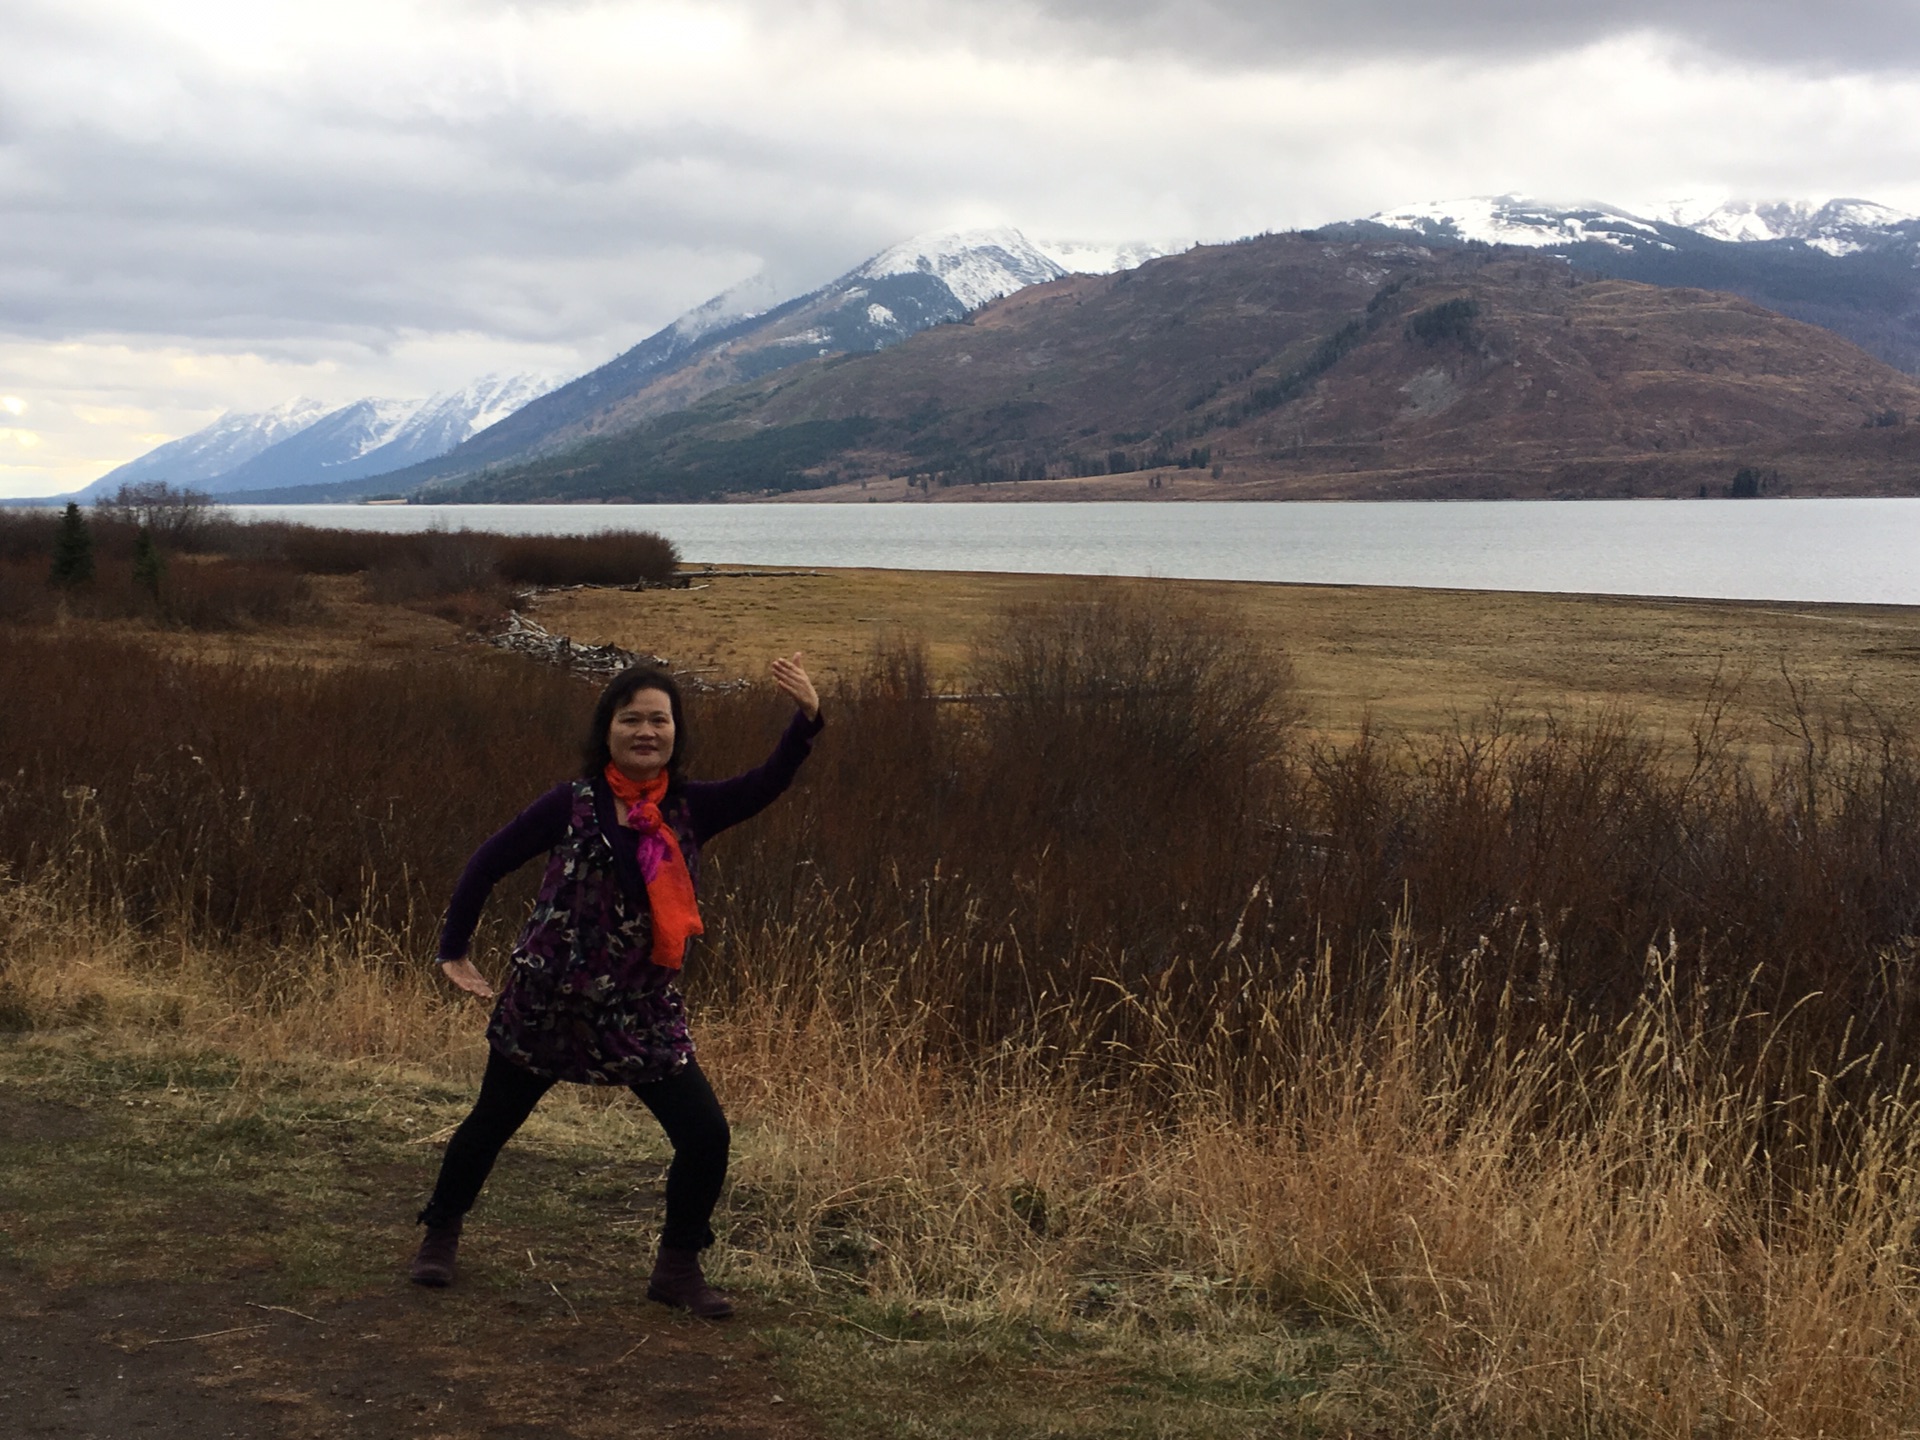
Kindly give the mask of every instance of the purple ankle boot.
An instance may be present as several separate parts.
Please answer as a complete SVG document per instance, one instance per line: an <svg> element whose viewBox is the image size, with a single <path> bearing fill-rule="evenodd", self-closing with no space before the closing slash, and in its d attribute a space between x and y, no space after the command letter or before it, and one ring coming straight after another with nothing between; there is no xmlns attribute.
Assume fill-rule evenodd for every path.
<svg viewBox="0 0 1920 1440"><path fill-rule="evenodd" d="M454 1278L456 1254L463 1222L457 1218L445 1225L429 1225L410 1268L410 1277L413 1283L434 1288L443 1288L450 1285Z"/></svg>
<svg viewBox="0 0 1920 1440"><path fill-rule="evenodd" d="M697 1251L674 1248L661 1245L647 1289L648 1298L673 1307L686 1309L694 1316L705 1319L723 1319L733 1315L733 1305L727 1296L709 1286L701 1268Z"/></svg>

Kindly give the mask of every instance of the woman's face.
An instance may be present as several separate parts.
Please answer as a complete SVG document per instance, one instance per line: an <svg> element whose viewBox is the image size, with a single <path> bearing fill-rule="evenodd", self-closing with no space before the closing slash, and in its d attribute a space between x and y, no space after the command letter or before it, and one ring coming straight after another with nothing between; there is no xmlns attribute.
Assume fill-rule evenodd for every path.
<svg viewBox="0 0 1920 1440"><path fill-rule="evenodd" d="M608 748L613 764L629 778L642 781L651 780L662 771L673 753L675 730L670 699L663 690L646 688L635 691L615 712L608 733Z"/></svg>

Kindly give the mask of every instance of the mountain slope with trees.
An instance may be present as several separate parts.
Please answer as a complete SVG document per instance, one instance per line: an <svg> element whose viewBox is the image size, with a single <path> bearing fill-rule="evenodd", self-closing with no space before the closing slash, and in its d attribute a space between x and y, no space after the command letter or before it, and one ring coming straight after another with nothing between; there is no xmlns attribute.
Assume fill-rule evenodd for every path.
<svg viewBox="0 0 1920 1440"><path fill-rule="evenodd" d="M1640 216L1614 206L1558 204L1516 196L1466 198L1406 207L1320 230L1328 238L1407 240L1433 245L1507 244L1540 249L1595 275L1659 285L1713 289L1738 294L1778 312L1834 331L1899 369L1920 375L1920 218L1866 201L1729 203L1713 206L1674 203Z"/></svg>
<svg viewBox="0 0 1920 1440"><path fill-rule="evenodd" d="M1743 469L1768 493L1920 493L1920 383L1831 334L1722 293L1583 278L1567 261L1521 249L1283 235L1194 250L1109 276L1071 277L1021 290L959 323L937 326L879 354L831 356L707 396L689 409L570 450L422 493L442 500L687 499L808 490L841 493L904 475L931 493L990 483L996 498L1069 494L1407 498L1722 493Z"/></svg>
<svg viewBox="0 0 1920 1440"><path fill-rule="evenodd" d="M709 394L819 357L881 351L928 327L961 320L972 310L1026 287L1068 275L1068 266L1012 228L919 236L881 252L825 286L777 303L750 284L712 299L606 364L556 389L444 457L391 476L388 485L405 488L561 450L599 436L629 431L651 419L680 410ZM1086 247L1054 247L1075 264L1130 265L1161 250L1133 244L1096 256Z"/></svg>

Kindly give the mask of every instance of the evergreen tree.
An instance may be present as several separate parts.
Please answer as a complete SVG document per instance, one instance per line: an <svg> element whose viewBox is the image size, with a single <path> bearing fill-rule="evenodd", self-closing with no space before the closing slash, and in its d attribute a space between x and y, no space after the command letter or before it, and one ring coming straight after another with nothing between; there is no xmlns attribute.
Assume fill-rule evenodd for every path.
<svg viewBox="0 0 1920 1440"><path fill-rule="evenodd" d="M133 579L136 586L145 592L157 603L160 598L160 591L165 568L164 559L154 541L150 529L143 524L138 531L133 558Z"/></svg>
<svg viewBox="0 0 1920 1440"><path fill-rule="evenodd" d="M91 580L94 573L93 541L90 529L76 502L68 502L55 537L50 582L58 586L75 586Z"/></svg>

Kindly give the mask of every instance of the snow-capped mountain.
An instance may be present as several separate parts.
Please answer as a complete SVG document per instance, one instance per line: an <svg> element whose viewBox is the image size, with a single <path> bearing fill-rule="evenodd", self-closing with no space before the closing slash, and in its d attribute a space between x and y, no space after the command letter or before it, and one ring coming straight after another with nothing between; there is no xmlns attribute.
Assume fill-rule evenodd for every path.
<svg viewBox="0 0 1920 1440"><path fill-rule="evenodd" d="M111 494L123 483L163 481L221 495L369 478L437 457L553 387L549 376L489 376L456 390L421 399L365 398L334 409L314 400L297 400L260 415L223 416L202 430L162 446L108 474L81 493L82 499Z"/></svg>
<svg viewBox="0 0 1920 1440"><path fill-rule="evenodd" d="M225 414L199 431L166 443L110 471L74 496L83 501L114 494L121 485L160 482L205 489L210 481L312 425L330 411L326 402L300 397L265 412Z"/></svg>
<svg viewBox="0 0 1920 1440"><path fill-rule="evenodd" d="M876 281L903 275L928 275L940 280L966 310L974 310L1025 287L1061 278L1067 271L1012 228L952 232L917 237L885 250L852 272L848 279Z"/></svg>
<svg viewBox="0 0 1920 1440"><path fill-rule="evenodd" d="M751 276L679 317L653 338L670 337L672 344L684 349L712 332L762 315L790 298L769 275L762 272Z"/></svg>
<svg viewBox="0 0 1920 1440"><path fill-rule="evenodd" d="M224 426L264 417L232 417L118 470L96 485L109 492L124 479L167 479L226 496L367 481L403 471L398 488L553 449L685 407L709 392L822 356L876 351L1029 286L1076 273L1107 273L1190 248L1189 242L1031 241L1016 228L927 233L888 248L823 287L792 297L764 274L750 277L686 313L600 368L556 389L545 377L490 377L460 391L419 402L370 398L330 410L314 401L251 447L189 472L151 463L178 447L192 447Z"/></svg>
<svg viewBox="0 0 1920 1440"><path fill-rule="evenodd" d="M1187 251L1198 242L1189 240L1113 242L1093 240L1059 240L1041 239L1033 242L1035 247L1067 273L1106 274L1132 269L1150 260Z"/></svg>
<svg viewBox="0 0 1920 1440"><path fill-rule="evenodd" d="M1920 375L1920 217L1864 200L1795 201L1683 200L1631 209L1599 203L1560 204L1511 195L1430 202L1380 212L1366 220L1322 228L1332 238L1413 232L1436 246L1478 241L1545 249L1589 273L1650 284L1736 293L1779 313L1832 330L1901 370Z"/></svg>
<svg viewBox="0 0 1920 1440"><path fill-rule="evenodd" d="M889 247L826 285L797 296L784 296L762 276L754 277L689 311L613 360L526 406L499 426L403 478L420 484L551 451L687 407L711 392L817 358L880 351L930 326L961 319L980 307L1028 286L1075 273L1105 273L1190 247L1184 243L1094 242L1035 244L1016 228L1002 228L928 233Z"/></svg>
<svg viewBox="0 0 1920 1440"><path fill-rule="evenodd" d="M343 479L359 473L357 463L384 448L421 407L421 401L367 398L329 412L305 429L271 447L242 464L207 480L200 488L216 495L310 483L317 478Z"/></svg>
<svg viewBox="0 0 1920 1440"><path fill-rule="evenodd" d="M1737 244L1793 242L1834 257L1892 248L1913 251L1920 240L1920 218L1877 203L1854 199L1811 201L1680 200L1664 202L1636 211L1598 202L1563 203L1515 195L1456 198L1404 206L1376 213L1362 223L1414 231L1432 239L1553 248L1599 243L1623 250L1680 248L1691 237Z"/></svg>
<svg viewBox="0 0 1920 1440"><path fill-rule="evenodd" d="M1908 235L1920 217L1869 201L1839 198L1821 204L1805 201L1680 200L1651 207L1651 217L1720 240L1743 243L1795 240L1835 257L1882 247L1895 237Z"/></svg>
<svg viewBox="0 0 1920 1440"><path fill-rule="evenodd" d="M1462 198L1409 205L1373 214L1364 222L1399 230L1411 230L1434 240L1541 247L1557 247L1595 241L1625 248L1646 244L1665 244L1659 225L1614 206L1591 202L1564 204L1511 195Z"/></svg>

